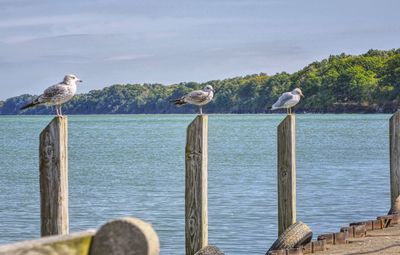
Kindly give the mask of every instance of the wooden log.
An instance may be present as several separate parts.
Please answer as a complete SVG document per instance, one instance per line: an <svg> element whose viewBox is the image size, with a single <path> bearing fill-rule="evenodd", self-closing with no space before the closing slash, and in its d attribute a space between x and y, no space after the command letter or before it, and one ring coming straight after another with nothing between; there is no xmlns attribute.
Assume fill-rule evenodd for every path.
<svg viewBox="0 0 400 255"><path fill-rule="evenodd" d="M314 253L318 251L325 251L326 249L326 240L317 240L319 241L315 241L311 242L312 248L312 253Z"/></svg>
<svg viewBox="0 0 400 255"><path fill-rule="evenodd" d="M385 215L383 216L378 216L377 219L381 221L381 224L383 228L391 227L395 225L394 223L397 216L398 215ZM367 230L368 232L368 229Z"/></svg>
<svg viewBox="0 0 400 255"><path fill-rule="evenodd" d="M312 253L312 242L310 242L306 244L302 247L303 253L303 254L307 254Z"/></svg>
<svg viewBox="0 0 400 255"><path fill-rule="evenodd" d="M356 222L350 223L349 226L361 225L365 225L366 226L366 230L368 231L373 230L373 222L371 219L370 221L366 221Z"/></svg>
<svg viewBox="0 0 400 255"><path fill-rule="evenodd" d="M286 250L284 249L280 249L282 250L277 250L269 251L267 255L286 255Z"/></svg>
<svg viewBox="0 0 400 255"><path fill-rule="evenodd" d="M400 194L400 111L397 111L390 119L389 127L390 151L390 174L391 196L391 207L392 209L396 207L396 200Z"/></svg>
<svg viewBox="0 0 400 255"><path fill-rule="evenodd" d="M354 236L353 230L354 230L352 226L348 226L350 227L343 227L339 230L342 232L348 233L347 234L347 238L353 238Z"/></svg>
<svg viewBox="0 0 400 255"><path fill-rule="evenodd" d="M289 226L296 222L296 171L295 138L295 115L290 114L281 122L277 129L278 147L277 151L278 155L277 170L278 182L277 180L278 190L278 236L282 234Z"/></svg>
<svg viewBox="0 0 400 255"><path fill-rule="evenodd" d="M326 240L326 244L334 244L334 233L328 233L320 235L317 238L317 240Z"/></svg>
<svg viewBox="0 0 400 255"><path fill-rule="evenodd" d="M129 217L109 222L101 227L93 238L92 245L90 251L90 255L110 255L114 254L135 255L158 255L160 250L158 237L151 225L138 219Z"/></svg>
<svg viewBox="0 0 400 255"><path fill-rule="evenodd" d="M346 244L347 239L349 238L348 233L349 232L337 232L339 233L334 233L334 243L332 244L336 245L341 244Z"/></svg>
<svg viewBox="0 0 400 255"><path fill-rule="evenodd" d="M224 253L217 247L212 245L208 245L197 252L196 253L195 255L224 255Z"/></svg>
<svg viewBox="0 0 400 255"><path fill-rule="evenodd" d="M208 188L207 179L208 172L207 168L208 162L208 115L198 115L188 127L187 132L185 156L185 237L186 255L192 255L208 245L208 205L207 192Z"/></svg>
<svg viewBox="0 0 400 255"><path fill-rule="evenodd" d="M69 230L68 207L68 152L67 148L68 138L68 121L66 117L55 117L41 133L40 138L39 156L40 162L40 185L41 219L41 236L68 234Z"/></svg>
<svg viewBox="0 0 400 255"><path fill-rule="evenodd" d="M92 230L83 232L71 234L72 235L54 236L41 238L41 239L26 241L10 244L0 246L0 255L26 255L30 254L53 255L57 254L70 255L82 254L83 255L89 254L89 251L92 239L94 235L95 231Z"/></svg>
<svg viewBox="0 0 400 255"><path fill-rule="evenodd" d="M365 237L366 235L366 226L364 225L354 225L353 228L353 232L354 238L356 238Z"/></svg>
<svg viewBox="0 0 400 255"><path fill-rule="evenodd" d="M106 223L98 231L90 230L83 232L66 235L49 236L34 240L20 242L4 245L0 245L0 255L34 255L38 254L45 255L54 255L58 254L67 255L110 255L114 254L137 255L158 255L160 250L158 237L151 225L136 218L128 217Z"/></svg>
<svg viewBox="0 0 400 255"><path fill-rule="evenodd" d="M301 247L297 248L295 248L287 249L286 252L287 255L303 255L303 251Z"/></svg>
<svg viewBox="0 0 400 255"><path fill-rule="evenodd" d="M372 230L378 230L383 229L382 221L380 220L373 220L372 223Z"/></svg>

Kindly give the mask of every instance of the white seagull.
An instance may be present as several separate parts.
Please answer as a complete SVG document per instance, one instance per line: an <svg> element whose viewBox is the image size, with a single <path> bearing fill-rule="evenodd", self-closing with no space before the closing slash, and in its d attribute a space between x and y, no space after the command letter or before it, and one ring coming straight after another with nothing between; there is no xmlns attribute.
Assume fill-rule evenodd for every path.
<svg viewBox="0 0 400 255"><path fill-rule="evenodd" d="M208 85L203 88L203 90L199 90L193 91L185 95L178 99L171 100L170 102L173 102L176 106L181 106L188 103L191 104L199 106L199 113L202 114L202 106L210 102L213 98L214 94L214 90L212 86Z"/></svg>
<svg viewBox="0 0 400 255"><path fill-rule="evenodd" d="M271 110L274 110L282 108L286 108L288 114L291 114L291 108L296 105L300 101L300 97L304 97L304 96L300 88L296 88L290 92L286 92L282 94L276 102L272 105Z"/></svg>
<svg viewBox="0 0 400 255"><path fill-rule="evenodd" d="M62 116L61 105L66 102L73 98L76 93L77 87L77 82L82 82L82 80L78 79L75 75L71 74L67 74L64 78L63 82L51 86L44 91L44 93L25 106L21 107L21 111L22 110L32 107L41 105L52 106L56 106L56 112L57 116Z"/></svg>

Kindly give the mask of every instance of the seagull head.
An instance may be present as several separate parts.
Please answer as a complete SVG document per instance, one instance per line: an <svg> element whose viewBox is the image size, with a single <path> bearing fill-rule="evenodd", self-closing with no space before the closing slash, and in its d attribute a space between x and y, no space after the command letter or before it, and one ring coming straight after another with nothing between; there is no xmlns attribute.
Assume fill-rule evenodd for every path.
<svg viewBox="0 0 400 255"><path fill-rule="evenodd" d="M210 85L208 85L204 87L203 91L207 92L211 92L212 90L213 94L215 92L212 86Z"/></svg>
<svg viewBox="0 0 400 255"><path fill-rule="evenodd" d="M301 97L305 97L304 96L300 88L294 88L296 89L292 90L292 94L296 95L300 95Z"/></svg>
<svg viewBox="0 0 400 255"><path fill-rule="evenodd" d="M77 78L77 76L72 74L67 74L64 78L64 83L67 84L76 84L78 82L82 82L82 80Z"/></svg>

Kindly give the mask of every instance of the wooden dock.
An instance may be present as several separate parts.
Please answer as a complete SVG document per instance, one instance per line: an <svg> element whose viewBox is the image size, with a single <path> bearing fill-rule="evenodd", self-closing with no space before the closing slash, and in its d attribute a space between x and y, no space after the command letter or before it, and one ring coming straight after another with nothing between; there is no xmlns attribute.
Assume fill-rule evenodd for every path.
<svg viewBox="0 0 400 255"><path fill-rule="evenodd" d="M361 254L400 254L400 215L384 215L372 220L351 223L346 227L339 227L337 232L322 234L318 236L316 240L302 246L295 248L275 250L268 253L270 255L294 255L313 254L322 255L333 254L342 255L346 254L350 255Z"/></svg>
<svg viewBox="0 0 400 255"><path fill-rule="evenodd" d="M379 230L367 231L366 235L365 237L349 239L347 244L343 245L333 245L327 246L327 250L315 253L317 255L353 255L357 254L380 255L387 255L400 254L400 225L395 226Z"/></svg>

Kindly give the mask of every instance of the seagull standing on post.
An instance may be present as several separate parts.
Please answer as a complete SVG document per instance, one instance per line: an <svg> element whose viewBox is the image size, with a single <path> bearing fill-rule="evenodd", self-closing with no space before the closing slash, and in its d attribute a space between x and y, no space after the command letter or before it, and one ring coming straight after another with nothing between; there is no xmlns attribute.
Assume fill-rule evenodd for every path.
<svg viewBox="0 0 400 255"><path fill-rule="evenodd" d="M305 97L300 89L301 88L296 88L290 92L286 92L282 94L276 102L272 105L271 110L274 110L282 108L286 108L288 114L291 114L291 108L297 104L300 100L300 97Z"/></svg>
<svg viewBox="0 0 400 255"><path fill-rule="evenodd" d="M82 82L82 80L78 79L75 75L71 74L67 74L64 78L63 82L51 86L44 91L44 93L35 99L30 103L22 107L21 110L36 106L44 105L49 106L56 106L56 112L57 116L62 116L61 105L66 102L72 99L76 93L77 87L77 82Z"/></svg>
<svg viewBox="0 0 400 255"><path fill-rule="evenodd" d="M215 92L212 86L208 85L203 88L203 90L199 90L193 91L185 95L178 99L171 100L170 102L173 102L175 105L180 106L187 104L187 103L199 106L199 113L202 114L202 106L208 103L213 99L214 93Z"/></svg>

